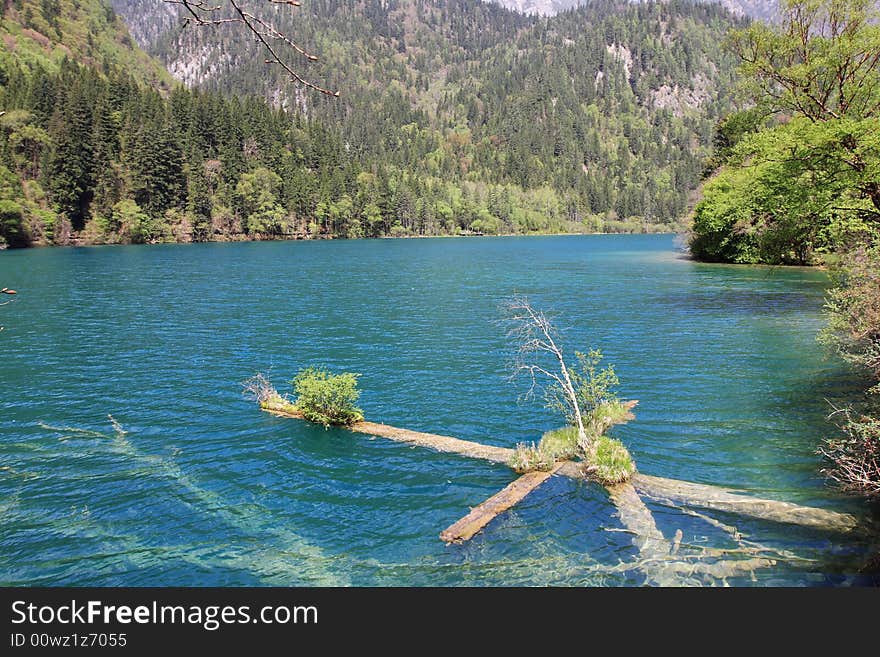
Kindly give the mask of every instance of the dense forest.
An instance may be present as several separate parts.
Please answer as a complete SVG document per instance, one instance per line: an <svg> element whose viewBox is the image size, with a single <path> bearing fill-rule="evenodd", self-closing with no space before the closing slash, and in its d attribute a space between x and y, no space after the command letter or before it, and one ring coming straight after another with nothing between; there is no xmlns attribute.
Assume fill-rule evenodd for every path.
<svg viewBox="0 0 880 657"><path fill-rule="evenodd" d="M496 3L513 10L523 13L550 16L555 15L561 12L590 2L592 0L490 0ZM774 20L777 16L778 4L777 0L698 0L704 2L715 2L725 7L736 14L741 14L765 20Z"/></svg>
<svg viewBox="0 0 880 657"><path fill-rule="evenodd" d="M140 40L193 90L163 88L142 52L124 74L99 52L116 52L102 43L122 44L116 29L88 31L85 44L62 23L52 27L50 3L16 0L4 8L4 50L0 55L0 141L2 236L6 244L140 242L291 237L668 230L678 225L701 176L718 117L729 109L735 59L720 46L724 33L737 21L719 7L682 2L650 3L599 2L549 19L528 17L473 0L366 2L316 0L305 7L269 6L281 26L294 20L298 37L322 57L307 73L342 94L328 99L292 85L276 67L266 66L256 44L232 30L183 28L170 7L154 0L115 0ZM41 37L43 57L19 57ZM94 11L100 0L80 0L77 11ZM103 26L118 22L104 7Z"/></svg>

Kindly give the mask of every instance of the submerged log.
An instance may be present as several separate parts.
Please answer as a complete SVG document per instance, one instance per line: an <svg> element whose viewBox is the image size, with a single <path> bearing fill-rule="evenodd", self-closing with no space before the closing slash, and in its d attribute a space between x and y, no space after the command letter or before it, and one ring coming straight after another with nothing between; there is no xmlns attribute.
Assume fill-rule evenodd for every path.
<svg viewBox="0 0 880 657"><path fill-rule="evenodd" d="M641 571L646 579L646 584L657 586L681 586L687 584L688 580L680 571L674 555L680 543L680 531L676 535L675 543L668 541L657 526L653 515L630 482L608 487L609 497L617 511L620 522L626 530L633 534L632 544L638 549L638 555L631 568Z"/></svg>
<svg viewBox="0 0 880 657"><path fill-rule="evenodd" d="M672 541L667 540L657 526L653 516L632 484L626 483L608 488L611 501L616 507L621 524L634 535L633 544L639 549L638 557L628 564L621 564L616 571L638 570L646 577L646 584L657 586L689 586L722 583L727 584L727 579L749 575L753 578L756 570L776 565L776 560L765 555L766 550L759 546L751 548L740 540L738 549L713 551L701 547L695 552L691 546L687 553L681 554L683 532L678 528Z"/></svg>
<svg viewBox="0 0 880 657"><path fill-rule="evenodd" d="M631 482L638 492L659 503L673 506L682 505L727 512L779 523L798 525L810 528L842 533L865 529L862 523L853 515L814 507L750 496L746 493L714 486L635 473ZM577 478L588 478L578 463L568 462L558 471L561 475Z"/></svg>
<svg viewBox="0 0 880 657"><path fill-rule="evenodd" d="M661 503L686 505L744 515L774 522L798 525L821 530L845 533L865 528L856 517L848 514L785 502L754 497L745 493L719 487L651 476L638 473L631 479L635 489L647 497ZM359 422L347 428L353 431L454 454L507 464L513 454L513 449L488 445L446 436L413 431L370 422ZM278 416L303 419L302 415L288 401L271 401L260 404L263 409ZM576 479L590 479L580 464L572 461L565 461L555 470L558 474Z"/></svg>
<svg viewBox="0 0 880 657"><path fill-rule="evenodd" d="M672 545L664 536L657 526L653 515L641 499L633 486L629 482L608 487L610 499L616 508L622 525L634 535L633 543L639 549L640 557L648 559L657 559L664 558L672 552Z"/></svg>
<svg viewBox="0 0 880 657"><path fill-rule="evenodd" d="M500 491L475 508L467 515L442 532L439 537L447 543L460 543L468 540L483 529L489 522L502 513L517 504L529 494L552 476L561 465L559 464L550 471L537 471L524 474Z"/></svg>
<svg viewBox="0 0 880 657"><path fill-rule="evenodd" d="M845 533L863 528L857 518L849 514L774 500L752 497L742 492L719 487L651 476L638 473L633 477L632 482L636 489L644 495L661 503L680 504L738 514L781 523L794 524L817 529Z"/></svg>

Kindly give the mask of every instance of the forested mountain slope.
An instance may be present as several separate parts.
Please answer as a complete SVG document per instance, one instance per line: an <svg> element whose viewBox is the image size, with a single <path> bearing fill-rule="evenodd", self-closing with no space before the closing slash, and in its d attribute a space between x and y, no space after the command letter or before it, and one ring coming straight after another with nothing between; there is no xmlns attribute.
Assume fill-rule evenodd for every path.
<svg viewBox="0 0 880 657"><path fill-rule="evenodd" d="M720 7L682 1L636 4L607 0L548 19L526 16L474 0L311 0L301 9L259 2L281 26L322 58L305 69L311 78L341 93L335 99L297 87L279 68L265 65L265 55L247 34L229 29L188 28L159 0L117 0L117 6L140 39L195 91L169 90L132 63L147 57L131 44L125 54L103 55L111 43L126 46L124 29L119 41L105 37L120 27L109 10L101 9L104 19L84 20L102 6L99 0L77 0L87 30L65 47L71 57L38 61L18 46L4 49L0 74L0 203L0 236L7 244L312 237L670 229L685 215L689 197L699 181L717 118L728 110L734 65L720 44L735 19ZM47 27L55 5L22 3L20 11L7 4L3 27L9 35ZM62 39L80 34L60 23Z"/></svg>
<svg viewBox="0 0 880 657"><path fill-rule="evenodd" d="M576 7L587 4L593 0L490 0L507 8L524 13L551 16ZM779 0L701 0L708 3L717 3L736 14L767 20L775 18L778 13L778 6Z"/></svg>
<svg viewBox="0 0 880 657"><path fill-rule="evenodd" d="M149 0L114 0L114 5L174 75L191 85L227 93L253 93L298 110L338 130L349 155L372 169L379 163L419 180L451 180L549 190L574 222L637 218L648 223L670 223L683 215L689 191L696 185L716 118L727 107L733 64L720 45L734 18L718 6L682 2L634 4L606 0L548 19L523 16L476 0L308 0L301 9L251 2L280 27L322 58L317 64L302 66L310 78L342 94L339 99L325 98L292 85L279 67L266 66L258 45L233 29L175 29L160 33L168 23L168 6Z"/></svg>
<svg viewBox="0 0 880 657"><path fill-rule="evenodd" d="M65 57L104 71L114 67L124 69L136 79L148 84L168 88L173 81L162 65L137 47L126 26L109 6L100 0L53 1L43 0L5 0L0 25L0 57L30 68L39 67L56 72Z"/></svg>

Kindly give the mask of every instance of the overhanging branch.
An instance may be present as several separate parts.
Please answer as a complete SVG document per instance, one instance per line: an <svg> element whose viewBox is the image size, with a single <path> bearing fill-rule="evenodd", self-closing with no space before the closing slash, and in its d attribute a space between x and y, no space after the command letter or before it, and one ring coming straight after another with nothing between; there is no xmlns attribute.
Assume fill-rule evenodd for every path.
<svg viewBox="0 0 880 657"><path fill-rule="evenodd" d="M167 4L178 5L184 10L185 18L184 26L191 24L201 27L206 26L237 25L251 33L267 54L265 63L280 66L295 82L323 94L335 97L339 97L339 92L330 90L306 79L283 50L291 51L312 63L319 58L311 53L268 21L244 8L241 0L218 0L219 4L210 3L206 0L161 0ZM301 3L296 0L263 0L269 4L299 7Z"/></svg>

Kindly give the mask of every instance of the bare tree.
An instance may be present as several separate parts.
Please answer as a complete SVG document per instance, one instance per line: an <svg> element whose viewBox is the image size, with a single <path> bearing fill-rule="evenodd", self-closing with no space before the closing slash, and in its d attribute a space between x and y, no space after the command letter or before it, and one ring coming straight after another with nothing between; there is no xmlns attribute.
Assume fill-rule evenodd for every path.
<svg viewBox="0 0 880 657"><path fill-rule="evenodd" d="M840 485L844 491L876 500L880 499L880 420L866 416L855 416L849 408L835 409L831 416L842 414L845 420L840 425L841 436L825 441L819 452L832 463L829 467L823 468L822 472Z"/></svg>
<svg viewBox="0 0 880 657"><path fill-rule="evenodd" d="M592 440L586 432L577 393L564 358L564 354L558 343L559 331L544 313L533 308L526 296L517 295L502 305L505 315L504 322L509 325L507 336L516 344L516 354L513 361L511 377L515 378L524 374L529 377L530 386L524 397L532 397L537 389L544 389L544 383L556 384L561 392L561 399L567 404L570 416L574 418L578 434L578 443L588 453Z"/></svg>
<svg viewBox="0 0 880 657"><path fill-rule="evenodd" d="M249 400L256 401L261 404L265 402L280 399L280 395L272 384L267 375L261 372L258 372L242 382L243 396Z"/></svg>
<svg viewBox="0 0 880 657"><path fill-rule="evenodd" d="M293 58L300 57L309 62L317 61L318 57L310 53L298 43L267 20L260 16L244 8L243 0L161 0L165 3L182 7L186 20L184 26L191 24L199 27L228 25L239 26L251 33L267 53L266 63L280 66L297 83L326 95L338 97L340 92L329 90L306 79L301 75L297 66L293 62ZM297 0L262 0L267 4L299 7L301 3Z"/></svg>

